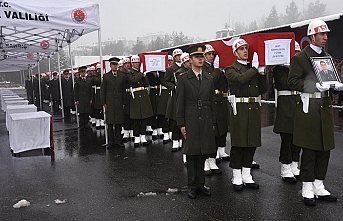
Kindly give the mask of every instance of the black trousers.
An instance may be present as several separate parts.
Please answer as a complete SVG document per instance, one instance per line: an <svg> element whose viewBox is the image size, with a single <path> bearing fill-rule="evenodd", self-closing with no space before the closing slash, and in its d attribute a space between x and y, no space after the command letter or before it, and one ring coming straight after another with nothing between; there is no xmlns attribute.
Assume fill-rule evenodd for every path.
<svg viewBox="0 0 343 221"><path fill-rule="evenodd" d="M140 135L146 135L147 133L146 128L148 120L146 119L131 119L132 121L133 130L133 134L136 138L137 137Z"/></svg>
<svg viewBox="0 0 343 221"><path fill-rule="evenodd" d="M170 118L169 121L169 131L172 132L172 140L177 140L182 139L182 134L179 127L178 128L176 120Z"/></svg>
<svg viewBox="0 0 343 221"><path fill-rule="evenodd" d="M56 112L54 113L59 112L59 106L61 103L61 101L59 100L54 100L56 101L52 101L52 103L53 111Z"/></svg>
<svg viewBox="0 0 343 221"><path fill-rule="evenodd" d="M93 108L93 113L94 114L90 115L96 119L104 119L103 112L103 111L104 110L100 109Z"/></svg>
<svg viewBox="0 0 343 221"><path fill-rule="evenodd" d="M153 129L162 128L162 131L165 133L169 132L169 128L167 118L166 119L164 115L156 115L158 116L154 116L150 118L150 124L152 128Z"/></svg>
<svg viewBox="0 0 343 221"><path fill-rule="evenodd" d="M188 189L189 188L198 188L204 186L205 182L204 166L205 160L210 156L206 155L186 155L187 165Z"/></svg>
<svg viewBox="0 0 343 221"><path fill-rule="evenodd" d="M293 134L284 133L280 133L281 139L281 146L280 151L279 162L283 164L289 164L293 162L291 161L299 162L301 149L300 147L293 144Z"/></svg>
<svg viewBox="0 0 343 221"><path fill-rule="evenodd" d="M256 149L256 147L237 147L233 146L231 147L230 156L230 167L234 169L242 169L242 167L251 168L253 159Z"/></svg>
<svg viewBox="0 0 343 221"><path fill-rule="evenodd" d="M89 127L88 123L89 121L89 113L79 113L79 128L82 129Z"/></svg>
<svg viewBox="0 0 343 221"><path fill-rule="evenodd" d="M302 148L303 153L302 151L300 170L300 175L299 177L301 181L306 182L312 182L316 179L323 180L325 180L327 170L330 156L330 151L318 151L305 148Z"/></svg>
<svg viewBox="0 0 343 221"><path fill-rule="evenodd" d="M122 125L120 124L107 124L108 126L108 131L107 129L108 135L108 139L109 145L123 144L122 143L122 134L121 136ZM113 127L114 125L114 129Z"/></svg>
<svg viewBox="0 0 343 221"><path fill-rule="evenodd" d="M66 106L64 105L63 107L65 118L70 119L71 118L70 109L71 111L71 106Z"/></svg>
<svg viewBox="0 0 343 221"><path fill-rule="evenodd" d="M132 124L132 120L130 119L130 115L124 114L124 124L123 126L125 130L131 130L133 129Z"/></svg>

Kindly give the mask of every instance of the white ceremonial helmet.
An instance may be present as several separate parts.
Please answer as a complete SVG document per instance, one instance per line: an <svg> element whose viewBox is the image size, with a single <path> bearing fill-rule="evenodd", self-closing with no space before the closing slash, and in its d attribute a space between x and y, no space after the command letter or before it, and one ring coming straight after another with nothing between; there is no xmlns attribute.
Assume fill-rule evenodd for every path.
<svg viewBox="0 0 343 221"><path fill-rule="evenodd" d="M313 20L313 21L309 23L307 31L307 36L310 36L318 33L329 32L330 32L330 31L327 25L324 21L320 20Z"/></svg>
<svg viewBox="0 0 343 221"><path fill-rule="evenodd" d="M248 45L249 48L249 44L243 39L239 38L240 39L237 39L233 42L232 47L233 52L234 54L236 50L240 47L244 45Z"/></svg>
<svg viewBox="0 0 343 221"><path fill-rule="evenodd" d="M123 60L123 64L128 63L130 63L130 58L124 58Z"/></svg>
<svg viewBox="0 0 343 221"><path fill-rule="evenodd" d="M173 50L172 56L175 57L176 55L180 55L184 52L180 49L177 49Z"/></svg>
<svg viewBox="0 0 343 221"><path fill-rule="evenodd" d="M100 69L101 67L100 63L97 63L96 65L96 69Z"/></svg>
<svg viewBox="0 0 343 221"><path fill-rule="evenodd" d="M181 54L180 58L182 63L189 61L189 54L184 52L184 53Z"/></svg>
<svg viewBox="0 0 343 221"><path fill-rule="evenodd" d="M295 51L297 52L301 51L301 49L299 44L296 40L295 43Z"/></svg>
<svg viewBox="0 0 343 221"><path fill-rule="evenodd" d="M209 44L206 44L205 46L206 48L204 52L204 54L208 53L209 52L215 52L214 48Z"/></svg>
<svg viewBox="0 0 343 221"><path fill-rule="evenodd" d="M141 62L140 59L141 58L137 55L133 55L132 57L131 55L131 63L140 62Z"/></svg>
<svg viewBox="0 0 343 221"><path fill-rule="evenodd" d="M123 60L120 60L118 63L118 67L122 67L123 65Z"/></svg>
<svg viewBox="0 0 343 221"><path fill-rule="evenodd" d="M173 56L169 55L168 56L168 60L172 60L173 62Z"/></svg>

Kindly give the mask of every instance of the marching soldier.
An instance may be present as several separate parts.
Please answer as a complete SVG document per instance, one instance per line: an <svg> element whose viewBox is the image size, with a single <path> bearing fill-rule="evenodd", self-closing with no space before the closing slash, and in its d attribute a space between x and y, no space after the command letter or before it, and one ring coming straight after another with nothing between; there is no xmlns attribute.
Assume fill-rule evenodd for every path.
<svg viewBox="0 0 343 221"><path fill-rule="evenodd" d="M81 130L86 129L90 129L90 126L88 125L89 119L89 114L93 112L91 107L94 97L94 92L92 89L92 84L91 80L86 78L86 71L87 67L83 66L78 69L80 76L75 82L75 104L77 105L78 109L79 119L80 119L79 123L79 127Z"/></svg>
<svg viewBox="0 0 343 221"><path fill-rule="evenodd" d="M259 67L258 56L255 51L253 58L252 67L247 63L249 44L243 39L237 39L233 42L232 49L237 59L233 65L226 68L225 71L225 75L227 78L231 95L230 94L229 100L232 107L232 111L230 117L230 131L231 139L230 166L233 170L232 184L235 191L243 191L243 183L247 188L258 189L259 185L255 183L252 177L251 172L253 157L255 153L256 147L261 146L261 120L260 109L261 95L267 91L267 79L264 73L264 67Z"/></svg>
<svg viewBox="0 0 343 221"><path fill-rule="evenodd" d="M96 67L96 71L92 78L92 87L94 91L95 97L94 95L93 108L93 115L95 119L96 124L96 128L98 129L102 126L102 122L104 118L103 113L103 106L101 100L101 69L100 64L97 64Z"/></svg>
<svg viewBox="0 0 343 221"><path fill-rule="evenodd" d="M175 97L177 80L175 79L177 78L175 73L181 66L181 59L180 57L182 53L182 49L176 49L173 51L173 55L174 63L169 67L166 70L165 76L162 83L163 85L164 86L170 90L170 95L168 99L166 114L166 117L169 118L169 131L173 133L171 138L173 143L172 146L172 152L176 152L178 149L182 147L182 135L179 128L177 127L176 118L176 101Z"/></svg>
<svg viewBox="0 0 343 221"><path fill-rule="evenodd" d="M132 123L130 117L130 99L131 95L130 88L126 79L125 86L125 88L126 90L124 95L126 99L126 104L124 108L124 120L123 129L124 127L123 136L123 141L126 142L133 138ZM123 71L121 71L127 79L127 76L130 74L131 67L131 63L130 58L124 58L123 61Z"/></svg>
<svg viewBox="0 0 343 221"><path fill-rule="evenodd" d="M281 177L285 182L292 183L296 183L296 177L299 177L299 173L298 164L300 158L300 154L301 148L293 144L293 136L294 118L296 107L296 103L299 98L300 91L293 91L289 90L287 83L289 71L289 65L276 65L272 71L274 80L275 90L275 98L276 114L273 132L280 134L281 140L281 144L279 160L281 164ZM300 49L299 44L295 41L295 51L299 53Z"/></svg>
<svg viewBox="0 0 343 221"><path fill-rule="evenodd" d="M151 126L153 130L152 137L153 140L157 139L157 137L162 138L163 136L163 144L170 142L169 135L169 128L167 119L165 116L169 94L169 90L161 84L161 79L164 79L165 72L159 71L155 71L147 73L147 77L149 81L150 88L150 92L149 94L154 116L151 119Z"/></svg>
<svg viewBox="0 0 343 221"><path fill-rule="evenodd" d="M227 99L227 92L228 86L226 78L222 71L218 68L214 68L213 64L216 56L215 50L211 45L207 44L204 54L205 61L204 63L203 70L210 74L213 77L214 81L215 90L214 90L216 102L217 120L215 135L217 150L217 154L209 157L205 162L204 170L206 175L217 174L221 174L222 172L216 164L216 156L218 156L218 159L229 160L229 155L225 153L226 142L226 138L228 131L228 125L227 125L229 114L229 109Z"/></svg>
<svg viewBox="0 0 343 221"><path fill-rule="evenodd" d="M328 37L329 28L325 22L321 20L313 20L308 26L307 35L311 40L311 44L291 58L290 70L288 80L289 89L301 92L300 99L297 103L293 134L293 143L302 148L302 152L300 168L300 179L302 182L302 195L304 204L310 206L316 206L316 199L334 202L337 201L337 197L331 194L325 187L323 182L326 176L330 155L330 151L335 148L334 134L333 113L331 99L329 90L343 91L343 84L338 82L331 86L329 82L325 82L319 83L312 65L310 58L321 57L331 57L323 48L326 44Z"/></svg>
<svg viewBox="0 0 343 221"><path fill-rule="evenodd" d="M107 149L115 147L125 147L122 141L121 130L122 125L124 122L124 107L126 103L124 94L125 92L125 86L126 76L117 70L118 68L118 63L120 59L115 57L109 59L110 66L111 70L104 75L100 90L101 94L101 99L103 106L105 110L106 118L106 123L108 127L107 133L108 135L108 144Z"/></svg>
<svg viewBox="0 0 343 221"><path fill-rule="evenodd" d="M177 88L176 110L177 124L180 128L185 141L184 148L184 152L187 157L188 194L189 199L195 199L198 194L206 196L211 196L210 190L204 187L205 179L203 168L205 161L210 155L216 153L216 149L214 133L214 126L216 122L215 102L214 93L214 83L212 77L202 69L204 59L204 55L205 46L201 45L194 45L187 50L189 54L192 67L187 73L183 75L178 79Z"/></svg>
<svg viewBox="0 0 343 221"><path fill-rule="evenodd" d="M128 85L130 88L131 95L130 100L130 119L132 120L133 128L133 134L135 138L134 143L134 147L138 147L141 143L143 146L147 146L151 143L145 139L147 134L146 129L149 117L153 116L153 112L148 92L149 81L146 76L146 75L140 72L140 66L141 62L139 56L133 55L131 58L132 68L130 72L127 76Z"/></svg>

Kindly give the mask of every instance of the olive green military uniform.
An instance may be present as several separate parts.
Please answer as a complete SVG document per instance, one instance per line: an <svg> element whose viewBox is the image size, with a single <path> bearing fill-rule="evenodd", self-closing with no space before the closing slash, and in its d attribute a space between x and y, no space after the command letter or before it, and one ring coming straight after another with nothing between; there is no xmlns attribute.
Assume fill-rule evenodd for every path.
<svg viewBox="0 0 343 221"><path fill-rule="evenodd" d="M75 94L75 102L79 102L78 107L79 118L80 120L80 125L79 125L81 129L89 127L88 125L89 115L92 111L91 105L90 101L93 101L94 97L94 92L92 89L92 83L90 79L83 78L79 78L75 80L75 89L74 87Z"/></svg>
<svg viewBox="0 0 343 221"><path fill-rule="evenodd" d="M328 96L328 92L321 93L322 98L309 98L309 104L308 113L303 113L303 104L300 98L298 99L295 116L295 120L293 134L293 143L298 146L302 147L303 151L301 159L300 175L300 179L305 182L311 182L316 179L323 180L325 179L330 153L330 150L335 149L334 136L333 111L332 110L331 100ZM318 91L315 86L317 79L310 61L310 57L330 56L323 50L322 54L317 54L309 45L303 50L292 57L288 82L289 89L312 94Z"/></svg>
<svg viewBox="0 0 343 221"><path fill-rule="evenodd" d="M230 166L234 169L241 169L242 167L251 168L254 154L257 147L261 146L261 127L260 104L256 102L243 103L239 101L236 105L237 111L237 116L231 113L230 118L231 149L230 158ZM247 65L244 65L235 60L235 63L225 69L225 75L227 78L231 94L235 95L238 98L257 97L267 91L267 76L259 74L256 68L251 68Z"/></svg>
<svg viewBox="0 0 343 221"><path fill-rule="evenodd" d="M92 87L94 91L95 95L93 103L93 114L94 118L99 119L103 119L103 108L101 100L101 94L100 90L101 86L101 73L99 72L97 72L93 75L92 80Z"/></svg>
<svg viewBox="0 0 343 221"><path fill-rule="evenodd" d="M130 102L130 118L133 122L133 133L135 137L142 135L147 135L146 129L147 123L147 119L152 116L153 116L153 112L147 88L149 86L149 82L147 78L140 72L138 70L132 69L127 76L128 86L134 90L133 95L131 93Z"/></svg>
<svg viewBox="0 0 343 221"><path fill-rule="evenodd" d="M205 181L205 176L203 172L203 168L205 160L211 154L216 153L215 137L213 128L216 122L216 116L213 78L207 73L203 71L201 84L192 70L188 70L186 74L182 75L178 80L177 91L176 110L177 124L180 128L185 126L186 130L187 138L185 141L184 149L183 153L187 155L187 164L188 184L189 188L198 188L204 185ZM191 160L192 157L198 157L198 159Z"/></svg>
<svg viewBox="0 0 343 221"><path fill-rule="evenodd" d="M279 92L288 91L292 94L288 95L281 95L277 97L277 104L275 121L273 131L276 133L280 134L281 140L281 146L280 151L279 162L283 164L289 164L293 162L291 161L299 162L301 148L293 144L293 135L294 119L296 107L296 103L299 98L296 91L290 91L290 90L287 84L288 76L289 72L289 68L285 66L278 65L273 68L273 75L275 88Z"/></svg>

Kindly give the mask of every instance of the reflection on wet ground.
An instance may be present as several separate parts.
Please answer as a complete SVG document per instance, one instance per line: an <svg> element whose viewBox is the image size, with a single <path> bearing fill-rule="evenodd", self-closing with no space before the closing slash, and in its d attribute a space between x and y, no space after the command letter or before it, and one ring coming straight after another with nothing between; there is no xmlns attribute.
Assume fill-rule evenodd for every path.
<svg viewBox="0 0 343 221"><path fill-rule="evenodd" d="M300 194L301 182L292 185L282 182L280 178L280 166L278 162L280 139L278 135L272 132L272 126L274 119L274 106L270 104L263 104L261 108L262 112L262 147L257 149L255 159L262 167L258 170L252 170L254 180L260 184L260 190L245 189L240 193L233 192L230 180L233 173L228 162L222 162L218 165L223 171L223 175L214 175L206 178L206 185L211 188L212 196L208 197L199 196L196 200L188 200L185 190L187 178L186 169L182 162L182 151L171 153L172 143L163 144L161 140L153 141L151 145L147 147L134 148L132 142L125 143L125 148L106 149L104 129L97 130L94 128L84 131L77 130L74 117L72 123L64 123L60 116L53 116L54 126L55 161L51 162L49 157L31 154L31 157L12 157L9 149L8 136L5 127L4 114L0 112L0 187L0 220L141 220L302 220L343 220L342 202L332 203L318 202L317 208L308 208L302 204ZM335 115L336 141L336 148L332 153L326 183L330 191L342 198L343 194L343 178L340 173L343 169L341 162L343 157L342 112L334 110ZM31 207L16 210L11 207L22 198L31 202ZM54 199L66 199L68 203L61 205L54 205ZM230 141L228 136L226 152L230 152ZM168 188L177 189L177 193L167 193Z"/></svg>

